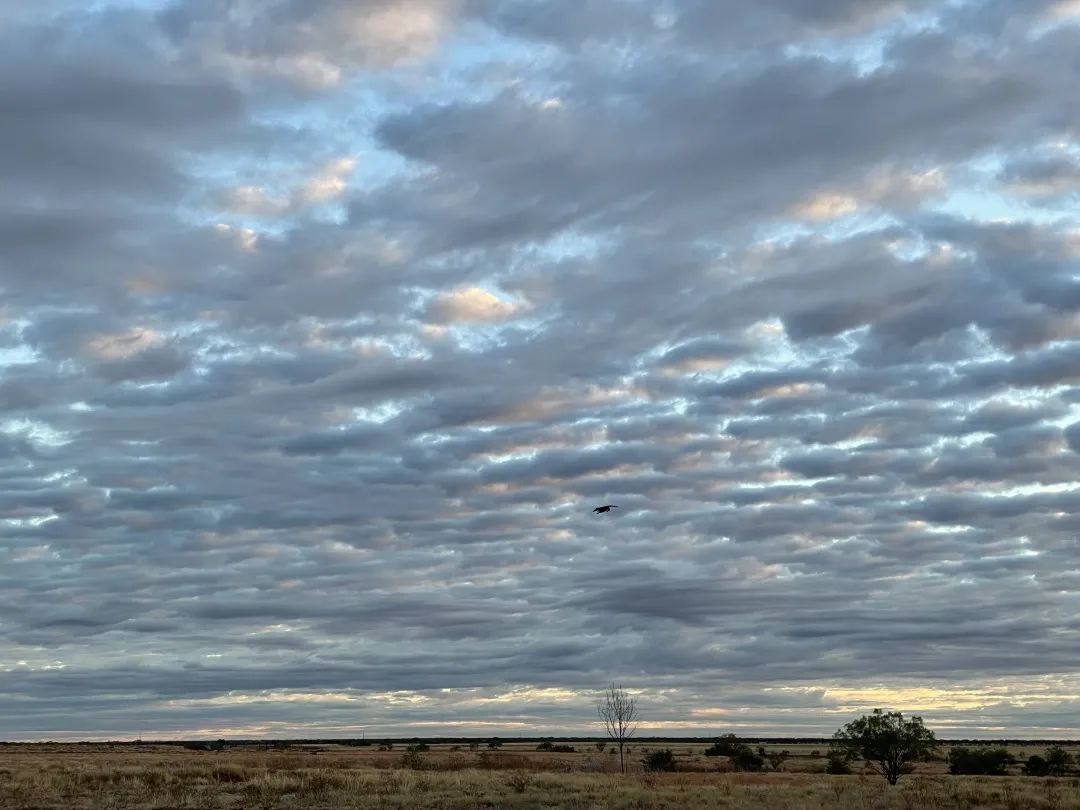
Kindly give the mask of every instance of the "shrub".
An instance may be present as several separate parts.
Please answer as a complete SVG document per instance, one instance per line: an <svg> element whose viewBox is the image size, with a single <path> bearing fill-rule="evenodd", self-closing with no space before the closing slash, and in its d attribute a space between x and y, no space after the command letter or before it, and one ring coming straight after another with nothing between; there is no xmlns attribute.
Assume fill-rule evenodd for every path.
<svg viewBox="0 0 1080 810"><path fill-rule="evenodd" d="M1070 763L1070 756L1064 749L1059 746L1052 746L1046 750L1045 757L1049 776L1064 776L1068 772Z"/></svg>
<svg viewBox="0 0 1080 810"><path fill-rule="evenodd" d="M531 775L523 771L516 771L507 776L507 784L515 793L525 793L533 781Z"/></svg>
<svg viewBox="0 0 1080 810"><path fill-rule="evenodd" d="M841 775L850 774L851 770L848 757L842 753L837 751L830 751L827 756L827 761L825 771L826 774Z"/></svg>
<svg viewBox="0 0 1080 810"><path fill-rule="evenodd" d="M970 775L1003 775L1007 773L1008 766L1015 763L1015 759L1005 748L971 749L964 747L951 748L948 754L949 772L955 775L965 774Z"/></svg>
<svg viewBox="0 0 1080 810"><path fill-rule="evenodd" d="M1042 756L1036 755L1031 755L1023 767L1023 774L1031 776L1045 776L1049 775L1049 770L1047 762Z"/></svg>
<svg viewBox="0 0 1080 810"><path fill-rule="evenodd" d="M763 748L759 748L759 753L763 754L765 758L769 763L771 770L778 771L783 762L790 757L790 753L787 749L777 752L770 752L766 753Z"/></svg>
<svg viewBox="0 0 1080 810"><path fill-rule="evenodd" d="M536 751L542 751L549 752L553 750L554 746L552 742L544 740L536 746Z"/></svg>
<svg viewBox="0 0 1080 810"><path fill-rule="evenodd" d="M490 749L496 749L501 748L503 744L498 738L494 738L487 743L487 747Z"/></svg>
<svg viewBox="0 0 1080 810"><path fill-rule="evenodd" d="M733 764L736 770L750 772L758 772L764 769L765 762L765 758L760 754L754 751L748 746L743 745L731 758Z"/></svg>
<svg viewBox="0 0 1080 810"><path fill-rule="evenodd" d="M599 741L595 743L596 750L601 753L603 753L606 747L607 743L604 741Z"/></svg>
<svg viewBox="0 0 1080 810"><path fill-rule="evenodd" d="M673 753L670 749L649 752L641 762L647 772L672 772L676 771L676 765Z"/></svg>
<svg viewBox="0 0 1080 810"><path fill-rule="evenodd" d="M424 767L424 759L420 752L409 750L402 756L401 767L413 770L422 770Z"/></svg>
<svg viewBox="0 0 1080 810"><path fill-rule="evenodd" d="M411 744L407 748L407 752L412 753L417 753L428 752L430 749L426 743L422 742L416 742Z"/></svg>

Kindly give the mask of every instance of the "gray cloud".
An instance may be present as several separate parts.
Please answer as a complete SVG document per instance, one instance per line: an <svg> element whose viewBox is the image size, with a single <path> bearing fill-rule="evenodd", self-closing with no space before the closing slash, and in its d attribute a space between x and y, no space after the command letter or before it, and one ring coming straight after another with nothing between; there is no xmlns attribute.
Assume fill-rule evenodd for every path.
<svg viewBox="0 0 1080 810"><path fill-rule="evenodd" d="M151 10L58 3L13 17L0 55L0 102L18 112L0 132L0 290L0 686L11 738L113 735L540 733L591 728L593 691L614 678L636 688L657 729L831 734L837 708L888 705L920 712L946 734L1042 736L1076 725L1077 478L1080 473L1077 224L1071 201L1078 136L1074 23L1042 3L987 2L675 3L661 12L633 2L273 2L254 9L181 0Z"/></svg>

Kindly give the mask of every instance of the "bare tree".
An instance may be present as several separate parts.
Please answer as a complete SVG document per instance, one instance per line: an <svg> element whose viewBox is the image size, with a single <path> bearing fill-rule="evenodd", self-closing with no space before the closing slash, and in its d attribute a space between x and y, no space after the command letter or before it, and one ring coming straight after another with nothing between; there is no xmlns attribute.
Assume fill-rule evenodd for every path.
<svg viewBox="0 0 1080 810"><path fill-rule="evenodd" d="M618 746L622 773L626 774L625 765L624 748L627 741L632 738L637 729L639 718L636 701L623 688L612 683L605 693L603 698L597 702L597 711L608 735Z"/></svg>

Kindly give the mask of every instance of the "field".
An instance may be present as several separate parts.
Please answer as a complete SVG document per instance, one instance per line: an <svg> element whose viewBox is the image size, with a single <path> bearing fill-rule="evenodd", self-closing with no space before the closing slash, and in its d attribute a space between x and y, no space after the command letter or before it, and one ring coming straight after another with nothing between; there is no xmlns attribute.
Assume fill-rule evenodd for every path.
<svg viewBox="0 0 1080 810"><path fill-rule="evenodd" d="M784 746L792 755L776 773L734 773L725 770L728 761L703 757L704 745L676 742L636 744L628 757L634 771L624 777L617 773L617 756L578 742L576 753L535 752L535 743L509 743L497 752L442 745L412 756L401 750L379 751L376 747L294 746L283 752L252 745L219 751L194 751L166 745L14 745L0 747L0 808L140 808L315 808L479 810L587 810L693 810L705 808L911 810L984 808L988 810L1080 810L1080 778L1043 779L1013 775L1002 777L950 777L943 762L921 763L893 789L873 773L833 776L822 773L826 746ZM644 774L639 763L645 748L671 748L677 755L679 773ZM1042 752L1040 747L1013 748L1014 755Z"/></svg>

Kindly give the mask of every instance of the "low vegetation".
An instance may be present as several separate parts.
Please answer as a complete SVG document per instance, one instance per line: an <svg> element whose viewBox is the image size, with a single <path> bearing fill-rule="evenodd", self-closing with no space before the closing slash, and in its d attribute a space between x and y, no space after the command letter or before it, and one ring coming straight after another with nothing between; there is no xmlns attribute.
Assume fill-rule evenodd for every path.
<svg viewBox="0 0 1080 810"><path fill-rule="evenodd" d="M1003 747L976 749L972 749L965 747L954 747L948 752L949 772L955 775L1005 775L1009 767L1015 763L1015 758Z"/></svg>
<svg viewBox="0 0 1080 810"><path fill-rule="evenodd" d="M1006 749L1017 761L1004 776L950 775L951 766L965 757L948 755L912 763L912 772L893 787L860 761L846 763L854 773L843 777L826 774L827 758L821 745L735 743L735 752L747 749L757 756L789 752L774 771L769 763L761 772L736 772L730 755L709 754L715 746L681 741L637 741L627 749L627 776L621 775L617 751L600 752L591 744L576 744L574 752L536 751L536 741L506 741L499 749L466 750L469 746L427 742L426 752L399 741L396 748L381 752L378 746L292 744L285 752L269 746L227 747L223 750L186 750L180 746L24 745L0 747L0 806L6 810L66 810L96 808L135 810L182 808L286 810L414 810L494 810L704 810L708 808L787 810L1080 810L1080 779L1075 774L1075 751L1055 747L1033 755L1030 745L1023 753L1064 768L1067 776L1026 777L1020 749ZM965 744L968 754L1002 748Z"/></svg>

